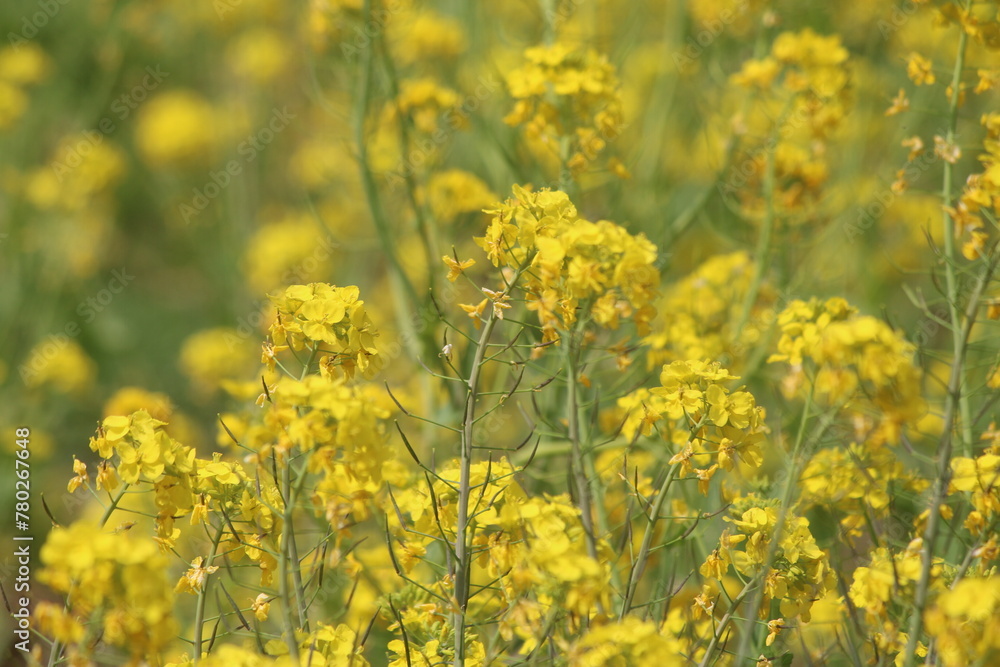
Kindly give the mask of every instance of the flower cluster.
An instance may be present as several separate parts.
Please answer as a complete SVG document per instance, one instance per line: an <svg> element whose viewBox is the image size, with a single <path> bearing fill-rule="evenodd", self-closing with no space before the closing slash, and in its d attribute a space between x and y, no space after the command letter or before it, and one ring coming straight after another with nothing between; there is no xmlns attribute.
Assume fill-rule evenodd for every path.
<svg viewBox="0 0 1000 667"><path fill-rule="evenodd" d="M34 43L28 44L13 44L0 50L0 100L0 130L4 130L14 124L22 115L28 106L26 88L43 80L47 77L51 64L47 55Z"/></svg>
<svg viewBox="0 0 1000 667"><path fill-rule="evenodd" d="M733 193L748 211L755 213L763 211L767 194L760 195L760 188L771 188L774 208L783 213L798 213L801 220L806 220L805 212L818 200L829 175L827 159L827 142L847 114L850 106L848 52L838 36L820 36L808 28L800 32L784 32L775 38L770 53L763 58L750 60L730 79L734 84L759 93L761 98L746 118L737 118L746 132L747 144L737 157L739 173L733 177L745 179L746 186ZM763 146L749 142L760 137L770 137Z"/></svg>
<svg viewBox="0 0 1000 667"><path fill-rule="evenodd" d="M814 298L807 302L798 300L789 303L778 319L781 336L771 362L785 361L791 366L784 387L788 394L814 392L814 398L835 406L842 406L864 422L875 422L861 431L871 443L898 443L904 425L914 423L926 413L926 406L920 392L920 371L913 363L915 347L882 321L870 316L861 316L842 298L833 298L824 302Z"/></svg>
<svg viewBox="0 0 1000 667"><path fill-rule="evenodd" d="M42 566L37 578L54 590L67 596L68 607L40 601L36 614L42 631L69 645L79 660L88 661L98 639L128 652L130 666L143 664L145 657L163 651L175 638L177 627L173 614L173 594L165 576L167 560L150 540L131 536L128 532L119 533L101 530L88 521L79 521L66 528L58 527L52 530L40 555ZM97 623L89 620L96 615Z"/></svg>
<svg viewBox="0 0 1000 667"><path fill-rule="evenodd" d="M954 221L956 235L964 239L963 254L967 259L972 260L984 255L987 243L990 237L988 221L1000 216L1000 113L995 112L983 115L981 123L988 133L984 142L985 152L979 158L983 165L983 172L970 176L960 197L953 207L948 206L947 210Z"/></svg>
<svg viewBox="0 0 1000 667"><path fill-rule="evenodd" d="M650 389L641 389L619 400L618 407L626 412L622 428L623 434L630 439L658 430L662 438L680 449L669 462L680 465L680 474L697 476L702 493L706 493L710 481L719 468L732 472L740 462L756 469L762 461L759 445L765 435L764 409L756 405L754 397L748 391L730 391L727 385L738 377L732 375L718 363L691 360L674 362L663 366L660 376L661 386Z"/></svg>
<svg viewBox="0 0 1000 667"><path fill-rule="evenodd" d="M936 650L944 667L960 667L995 660L1000 656L1000 583L994 575L981 578L970 578L961 580L951 589L938 596L934 604L926 612L926 621L929 633L936 641Z"/></svg>
<svg viewBox="0 0 1000 667"><path fill-rule="evenodd" d="M484 236L474 239L484 249L494 266L527 267L521 285L528 294L528 309L536 312L543 330L543 342L559 340L559 331L569 331L579 320L592 321L603 327L616 329L622 320L631 319L643 334L655 313L652 302L660 274L655 267L656 248L643 234L633 235L617 224L607 221L590 222L581 217L567 195L559 190L532 192L514 185L514 197L488 211L493 217Z"/></svg>
<svg viewBox="0 0 1000 667"><path fill-rule="evenodd" d="M894 553L884 547L873 550L869 565L856 568L848 594L852 603L866 614L872 624L881 627L882 632L877 633L873 638L879 650L890 654L899 652L906 645L908 637L893 619L898 618L894 613L900 602L912 594L921 573L921 555L922 539L912 540L904 549ZM932 587L939 590L945 587L941 579L942 566L939 562L931 567Z"/></svg>
<svg viewBox="0 0 1000 667"><path fill-rule="evenodd" d="M547 46L530 47L524 52L525 64L509 72L505 77L511 95L517 102L504 121L511 125L523 125L529 139L558 154L563 140L570 142L560 158L563 165L575 172L583 171L605 147L608 141L621 133L623 124L620 85L614 68L605 57L592 50L581 52L562 42Z"/></svg>
<svg viewBox="0 0 1000 667"><path fill-rule="evenodd" d="M759 316L752 318L745 327L735 330L744 310L754 264L745 250L732 253L710 257L687 276L664 289L664 295L657 303L657 317L652 326L652 332L643 341L650 347L647 358L651 366L657 366L677 360L730 358L732 365L742 361L738 352L757 343L771 322ZM763 303L773 298L763 292L758 300Z"/></svg>
<svg viewBox="0 0 1000 667"><path fill-rule="evenodd" d="M969 499L972 507L965 520L965 526L972 535L988 537L994 545L998 539L993 531L1000 509L1000 459L995 446L976 458L958 457L951 459L951 479L950 490L952 494L971 494Z"/></svg>
<svg viewBox="0 0 1000 667"><path fill-rule="evenodd" d="M710 554L701 568L702 576L722 580L731 566L745 578L763 574L761 617L767 617L771 599L778 602L780 613L784 618L798 618L807 623L810 619L810 612L813 602L823 597L833 587L835 579L826 553L817 545L806 518L787 513L780 536L776 535L779 519L782 509L778 503L749 496L735 500L726 519L735 530L726 529L721 536L718 547Z"/></svg>
<svg viewBox="0 0 1000 667"><path fill-rule="evenodd" d="M381 368L383 361L376 348L375 339L378 335L359 296L358 287L338 287L323 283L313 283L308 285L292 285L277 295L270 297L277 310L276 320L270 327L271 344L265 343L263 361L273 368L275 353L290 346L292 350L299 351L307 348L314 354L322 354L319 360L321 370L328 376L339 370L347 377L353 377L357 369L366 377L371 377Z"/></svg>
<svg viewBox="0 0 1000 667"><path fill-rule="evenodd" d="M876 518L885 519L890 516L894 497L902 492L917 495L925 490L928 484L905 467L890 448L869 443L863 444L853 442L844 447L827 447L814 452L799 476L800 503L803 508L817 507L825 509L835 516L840 515L843 534L855 540L863 539L867 533L869 522Z"/></svg>
<svg viewBox="0 0 1000 667"><path fill-rule="evenodd" d="M617 665L628 665L638 667L672 667L687 664L682 657L680 642L667 634L652 621L644 621L634 617L628 617L621 623L611 623L592 628L585 634L570 649L571 664L581 667L611 667Z"/></svg>

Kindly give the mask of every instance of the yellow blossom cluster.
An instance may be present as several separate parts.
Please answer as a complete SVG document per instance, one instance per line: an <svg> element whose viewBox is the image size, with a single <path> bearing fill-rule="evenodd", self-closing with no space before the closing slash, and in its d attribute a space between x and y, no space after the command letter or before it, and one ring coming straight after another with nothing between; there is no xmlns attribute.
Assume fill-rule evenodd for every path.
<svg viewBox="0 0 1000 667"><path fill-rule="evenodd" d="M28 106L28 98L25 88L44 80L47 76L51 67L50 59L42 49L35 43L17 45L13 44L0 50L0 130L10 127L23 115Z"/></svg>
<svg viewBox="0 0 1000 667"><path fill-rule="evenodd" d="M629 616L620 623L611 623L592 628L570 648L570 664L579 667L611 667L621 665L640 667L673 667L688 664L682 655L680 642L664 633L654 622Z"/></svg>
<svg viewBox="0 0 1000 667"><path fill-rule="evenodd" d="M953 207L948 206L947 210L954 221L956 237L964 239L963 255L971 261L985 255L987 244L991 237L988 222L1000 215L1000 113L993 112L982 116L981 123L986 129L987 135L984 141L985 151L979 158L983 165L983 172L969 176L961 195Z"/></svg>
<svg viewBox="0 0 1000 667"><path fill-rule="evenodd" d="M139 116L136 130L138 147L144 160L154 167L176 167L207 162L213 155L219 140L219 132L223 124L222 114L215 109L210 102L193 91L183 90L171 90L157 96L144 105Z"/></svg>
<svg viewBox="0 0 1000 667"><path fill-rule="evenodd" d="M860 610L864 611L871 624L882 629L872 637L879 650L890 654L900 652L907 643L908 637L893 621L895 608L903 601L911 598L921 573L921 560L922 540L918 538L909 543L904 549L893 552L886 548L878 548L873 551L868 565L856 568L848 594L852 603ZM931 586L939 591L945 586L941 579L942 565L938 562L931 566Z"/></svg>
<svg viewBox="0 0 1000 667"><path fill-rule="evenodd" d="M616 138L623 130L623 119L620 86L615 69L606 58L593 50L579 51L564 43L528 48L524 54L525 63L506 74L506 81L511 95L516 101L514 108L505 118L505 122L512 126L523 125L529 140L540 144L559 157L562 165L575 172L582 172L606 146L609 140Z"/></svg>
<svg viewBox="0 0 1000 667"><path fill-rule="evenodd" d="M780 503L763 500L754 496L747 496L735 500L726 519L735 530L724 529L717 548L711 552L700 570L703 576L721 580L731 567L745 577L763 575L761 617L767 617L771 599L778 602L780 613L784 618L798 618L807 623L810 619L810 612L813 602L821 598L834 586L835 578L826 553L817 545L806 518L786 512L780 536L776 536L781 508Z"/></svg>
<svg viewBox="0 0 1000 667"><path fill-rule="evenodd" d="M375 339L378 335L359 296L358 287L338 287L323 283L312 283L307 285L293 285L270 298L277 311L276 321L269 327L272 344L264 344L264 361L273 368L275 352L290 346L292 350L300 351L308 347L314 355L321 354L319 361L323 373L332 375L336 370L352 378L358 369L366 377L371 377L381 368L383 361L376 348Z"/></svg>
<svg viewBox="0 0 1000 667"><path fill-rule="evenodd" d="M1000 457L992 447L977 458L956 457L951 460L951 477L950 492L955 493L969 493L972 507L965 520L965 526L972 535L979 536L994 525L1000 512ZM991 556L986 560L995 560L997 556L995 552L996 536L991 530L989 535L994 551L984 550L984 555Z"/></svg>
<svg viewBox="0 0 1000 667"><path fill-rule="evenodd" d="M617 224L607 221L590 222L581 217L565 192L545 190L533 192L514 185L514 197L487 211L493 216L484 236L474 239L484 249L493 265L527 269L521 283L528 296L527 308L536 312L543 330L543 342L559 340L559 331L569 331L579 321L592 321L603 327L616 329L622 320L634 320L640 333L645 333L655 312L652 302L660 275L655 266L656 248L643 234L633 235ZM483 301L469 315L478 317L487 303Z"/></svg>
<svg viewBox="0 0 1000 667"><path fill-rule="evenodd" d="M807 302L795 299L777 318L781 336L777 345L778 352L770 357L770 362L786 362L791 366L783 387L787 395L812 392L815 398L827 404L844 408L862 420L874 422L863 430L863 437L875 444L899 442L904 424L914 423L927 412L920 390L921 371L912 363L915 347L883 321L871 316L861 316L842 298L836 297L825 301L814 298Z"/></svg>
<svg viewBox="0 0 1000 667"><path fill-rule="evenodd" d="M105 418L96 435L90 439L90 448L107 461L116 455L118 460L117 473L125 484L136 484L140 481L156 482L165 474L173 475L190 473L194 468L195 451L176 442L161 428L165 423L154 419L143 409L128 416L115 415Z"/></svg>
<svg viewBox="0 0 1000 667"><path fill-rule="evenodd" d="M759 214L763 211L768 193L761 190L770 188L774 208L781 213L797 213L800 220L808 219L804 215L819 200L822 188L828 179L827 143L848 112L851 101L849 85L848 52L837 35L822 36L808 28L799 32L786 31L776 37L767 56L747 61L730 80L736 85L757 93L760 98L746 117L738 116L736 120L746 134L746 143L735 157L735 171L725 188L750 212Z"/></svg>
<svg viewBox="0 0 1000 667"><path fill-rule="evenodd" d="M741 318L754 268L750 255L743 250L732 253L712 256L681 280L664 289L664 294L656 305L658 315L652 326L652 332L643 340L649 347L647 358L650 365L655 367L675 360L696 359L719 359L726 355L732 364L741 363L740 355L734 353L753 345L760 339L763 330L770 322L756 316L738 331L734 329ZM761 300L769 297L762 295Z"/></svg>
<svg viewBox="0 0 1000 667"><path fill-rule="evenodd" d="M989 664L1000 657L1000 580L991 572L991 576L963 579L950 589L940 594L925 614L928 631L936 642L935 648L944 667L965 667L976 664Z"/></svg>
<svg viewBox="0 0 1000 667"><path fill-rule="evenodd" d="M151 540L99 529L90 522L80 521L66 527L57 527L52 530L40 555L43 567L38 573L38 579L54 590L67 596L68 607L41 601L36 613L43 631L72 646L81 658L86 659L99 639L128 653L128 665L144 664L145 657L162 651L173 641L178 628L173 613L173 596L165 575L167 562ZM94 625L90 620L96 613L98 621Z"/></svg>
<svg viewBox="0 0 1000 667"><path fill-rule="evenodd" d="M427 199L435 218L442 223L451 223L463 213L477 213L497 200L497 196L493 192L483 181L473 174L462 170L452 169L436 172L430 177L427 187Z"/></svg>
<svg viewBox="0 0 1000 667"><path fill-rule="evenodd" d="M621 432L629 439L651 434L655 428L661 437L680 449L669 461L679 466L681 475L696 475L702 493L706 493L711 479L720 468L731 472L740 462L754 469L762 462L759 446L764 437L764 409L758 406L753 396L747 391L730 391L727 385L738 377L732 375L717 362L691 361L674 361L662 367L659 387L638 390L618 400L618 407L626 413Z"/></svg>
<svg viewBox="0 0 1000 667"><path fill-rule="evenodd" d="M271 392L271 403L263 419L264 432L271 435L263 448L257 450L256 459L265 460L272 445L282 452L298 451L310 452L309 470L323 475L316 484L312 502L333 528L340 530L369 514L369 500L382 488L382 468L394 455L387 445L383 420L389 416L387 411L372 403L359 388L347 384L343 378L311 375L300 381L283 377Z"/></svg>
<svg viewBox="0 0 1000 667"><path fill-rule="evenodd" d="M96 365L79 343L72 340L50 338L32 348L25 363L22 367L22 378L28 387L47 387L60 394L79 394L87 390L94 382L96 375Z"/></svg>
<svg viewBox="0 0 1000 667"><path fill-rule="evenodd" d="M441 127L442 116L446 114L456 121L462 121L462 116L453 112L461 101L458 92L443 86L432 78L410 79L400 82L399 96L384 109L382 123L394 124L402 118L410 118L417 130L431 135Z"/></svg>
<svg viewBox="0 0 1000 667"><path fill-rule="evenodd" d="M436 59L458 58L467 49L467 39L461 23L457 20L429 9L420 9L406 16L404 20L388 21L389 32L388 41L392 45L393 53L397 60L404 65Z"/></svg>
<svg viewBox="0 0 1000 667"><path fill-rule="evenodd" d="M820 449L813 454L799 476L800 503L803 508L822 507L836 515L843 515L840 523L846 536L857 539L867 534L868 522L875 518L886 518L890 515L893 496L905 492L917 495L928 487L927 481L917 477L900 462L893 451L887 447L853 442L844 447L832 447Z"/></svg>

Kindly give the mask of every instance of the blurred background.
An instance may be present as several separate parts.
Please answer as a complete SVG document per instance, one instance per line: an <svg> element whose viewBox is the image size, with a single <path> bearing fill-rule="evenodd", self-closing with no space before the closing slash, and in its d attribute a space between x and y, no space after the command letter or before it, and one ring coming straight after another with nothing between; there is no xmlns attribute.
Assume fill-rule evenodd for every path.
<svg viewBox="0 0 1000 667"><path fill-rule="evenodd" d="M573 178L571 194L586 217L613 219L657 243L665 283L680 283L710 257L755 248L761 212L743 195L757 186L738 170L767 139L768 95L733 80L748 59L765 55L780 32L812 30L848 53L845 85L825 136L786 133L789 149L778 157L785 216L772 241L771 298L841 295L868 314L883 315L913 336L922 320L901 286L927 290L929 303L940 303L930 272L936 267L927 237L940 241L940 160L909 161L905 138L919 135L929 147L941 131L955 35L909 3L854 0L832 3L748 0L510 2L386 0L366 23L361 0L27 0L0 5L0 419L5 457L13 452L12 428L31 427L33 480L61 521L77 510L63 489L100 418L146 406L203 457L216 446L218 414L259 394L260 347L269 317L265 295L291 283L358 284L377 325L390 339L399 333L401 300L389 277L395 260L421 293L443 281L442 254L482 257L471 240L484 228L483 208L510 195L513 183L554 186L566 181L550 148L503 121L514 107L508 75L523 63L524 49L551 40L605 54L621 82L622 126L588 168ZM978 118L997 103L995 90L969 94L960 114L961 175L974 171L984 132ZM915 50L941 66L936 85L915 86L906 69ZM406 386L413 359L389 366L382 375ZM905 87L910 112L885 114ZM905 193L891 185L908 164L913 170ZM373 187L385 226L380 237L368 188ZM974 45L969 67L990 63L990 55ZM362 147L372 176L367 184L359 167ZM36 531L49 524L35 505ZM11 507L10 489L3 484L2 506ZM693 288L675 299L701 299Z"/></svg>

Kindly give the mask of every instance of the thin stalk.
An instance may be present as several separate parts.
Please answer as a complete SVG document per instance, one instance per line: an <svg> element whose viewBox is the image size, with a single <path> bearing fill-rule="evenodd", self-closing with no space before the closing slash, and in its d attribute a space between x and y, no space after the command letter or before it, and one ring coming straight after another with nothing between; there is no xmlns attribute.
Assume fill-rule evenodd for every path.
<svg viewBox="0 0 1000 667"><path fill-rule="evenodd" d="M300 492L303 487L306 476L304 472L298 476L295 486L291 486L291 462L290 457L282 471L282 478L286 493L283 532L283 547L287 548L289 566L294 588L293 592L296 603L299 627L306 629L308 625L308 619L305 606L304 588L302 583L300 562L294 528L294 509L297 504Z"/></svg>
<svg viewBox="0 0 1000 667"><path fill-rule="evenodd" d="M798 480L799 459L805 440L806 426L810 417L810 410L812 406L815 382L812 382L804 406L789 465L788 473L781 496L781 505L775 525L773 535L763 567L759 575L761 582L765 581L775 560L790 507L792 494ZM763 600L763 595L759 593L754 596L747 619L748 627L740 641L737 662L742 662L742 658L748 656L754 633L754 628ZM837 410L833 410L819 427L813 441L817 441L836 415Z"/></svg>
<svg viewBox="0 0 1000 667"><path fill-rule="evenodd" d="M461 440L459 492L455 548L456 561L455 572L455 593L457 607L453 615L455 642L454 667L464 666L465 648L465 612L467 604L471 564L469 553L467 536L469 519L468 514L468 506L471 491L470 487L473 433L478 384L488 341L494 329L497 319L491 312L483 329L476 351L469 379L469 390L466 402L464 418L464 427Z"/></svg>
<svg viewBox="0 0 1000 667"><path fill-rule="evenodd" d="M194 628L193 651L193 662L196 667L201 658L203 638L204 615L207 598L207 594L209 581L207 575L205 581L198 593L198 597L196 605L196 612ZM208 569L214 560L225 528L224 522L217 531L212 543L211 549L208 558L202 566Z"/></svg>
<svg viewBox="0 0 1000 667"><path fill-rule="evenodd" d="M121 490L112 500L110 505L106 509L99 522L99 527L103 528L127 491L129 487L128 483L122 482L123 485Z"/></svg>
<svg viewBox="0 0 1000 667"><path fill-rule="evenodd" d="M292 490L290 484L290 460L286 460L282 473L282 485L284 489L284 506L282 514L282 531L278 565L279 575L279 594L281 598L282 619L286 644L289 650L289 654L295 664L299 663L299 650L295 633L296 628L292 614L293 597L297 597L297 593L290 590L289 579L289 566L290 554L289 541L294 539L289 532L289 528L293 519Z"/></svg>
<svg viewBox="0 0 1000 667"><path fill-rule="evenodd" d="M960 324L959 298L955 264L956 260L955 235L954 222L946 208L951 207L954 194L955 165L944 159L942 197L944 210L942 218L944 228L945 274L953 341L953 356L957 365L964 346ZM952 94L949 103L946 142L950 145L954 143L957 127L961 79L965 61L969 34L962 28L960 35L958 50L952 76L951 88ZM968 396L963 392L964 372L960 372L960 381L956 390L961 418L962 440L964 456L972 456L972 423ZM965 10L969 8L970 2L965 2Z"/></svg>
<svg viewBox="0 0 1000 667"><path fill-rule="evenodd" d="M969 337L976 320L976 315L983 290L990 280L996 265L996 247L991 252L990 262L969 299L964 316L964 323L959 333L958 345L949 380L941 443L939 447L939 466L922 545L922 566L914 598L914 609L910 620L909 635L903 662L905 667L911 667L916 664L916 650L923 627L923 613L928 598L935 543L937 539L940 522L940 506L947 493L951 475L950 465L953 451L953 438L952 433L955 423L963 374L964 359Z"/></svg>
<svg viewBox="0 0 1000 667"><path fill-rule="evenodd" d="M675 463L669 470L650 511L646 528L637 558L630 574L628 587L619 616L620 621L630 611L639 583L646 566L656 523L670 487L675 479L679 463Z"/></svg>
<svg viewBox="0 0 1000 667"><path fill-rule="evenodd" d="M439 245L436 235L436 225L430 220L417 195L418 187L411 168L406 163L402 169L409 201L414 211L418 232L422 242L426 264L428 287L432 292L435 287L435 270L440 261L436 255ZM390 92L397 101L397 113L399 117L399 138L404 163L409 159L411 142L410 131L412 118L398 106L399 90L398 78L392 56L384 40L379 39L390 86Z"/></svg>
<svg viewBox="0 0 1000 667"><path fill-rule="evenodd" d="M471 495L471 470L476 406L480 376L488 348L488 343L498 319L491 309L477 344L468 382L468 392L464 411L460 453L460 473L455 545L455 591L456 607L453 613L453 624L455 639L454 667L463 667L465 658L465 614L469 596L469 584L471 569L470 549L468 532L469 524L468 507ZM501 295L506 297L513 290L523 272L532 261L533 256L529 256Z"/></svg>
<svg viewBox="0 0 1000 667"><path fill-rule="evenodd" d="M565 357L567 368L567 388L566 409L568 424L568 435L572 450L572 469L577 499L586 540L588 555L597 561L596 537L594 532L591 495L580 444L579 423L579 406L577 393L578 351L576 339L573 330L562 337L565 345Z"/></svg>
<svg viewBox="0 0 1000 667"><path fill-rule="evenodd" d="M378 190L370 164L364 127L371 94L371 80L373 73L373 60L372 47L361 49L359 90L352 111L353 129L363 189L383 252L388 261L396 293L396 304L400 322L406 327L403 338L409 343L411 354L416 358L419 354L418 338L411 325L411 320L406 311L406 303L419 304L419 300L416 290L408 278L396 252L390 227L379 197ZM366 24L371 22L371 0L365 0L363 10Z"/></svg>
<svg viewBox="0 0 1000 667"><path fill-rule="evenodd" d="M775 226L776 216L774 201L776 172L775 141L769 146L766 156L766 164L763 195L766 203L766 208L761 231L755 253L755 269L752 281L746 295L738 324L734 330L738 336L749 320L751 312L759 294L767 270L772 238Z"/></svg>
<svg viewBox="0 0 1000 667"><path fill-rule="evenodd" d="M757 581L757 577L750 579L741 591L733 601L729 609L720 622L698 667L706 667L710 664L711 656L732 619L737 608L751 591L755 582Z"/></svg>

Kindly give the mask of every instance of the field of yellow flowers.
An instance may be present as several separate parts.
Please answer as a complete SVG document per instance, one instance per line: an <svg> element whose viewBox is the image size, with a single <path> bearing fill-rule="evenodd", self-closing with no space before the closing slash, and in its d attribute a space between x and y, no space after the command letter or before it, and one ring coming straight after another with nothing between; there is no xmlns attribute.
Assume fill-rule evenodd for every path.
<svg viewBox="0 0 1000 667"><path fill-rule="evenodd" d="M505 0L197 0L20 0L0 6L0 476L3 665L266 667L464 667L562 665L577 667L1000 666L1000 277L1000 3L996 0Z"/></svg>

